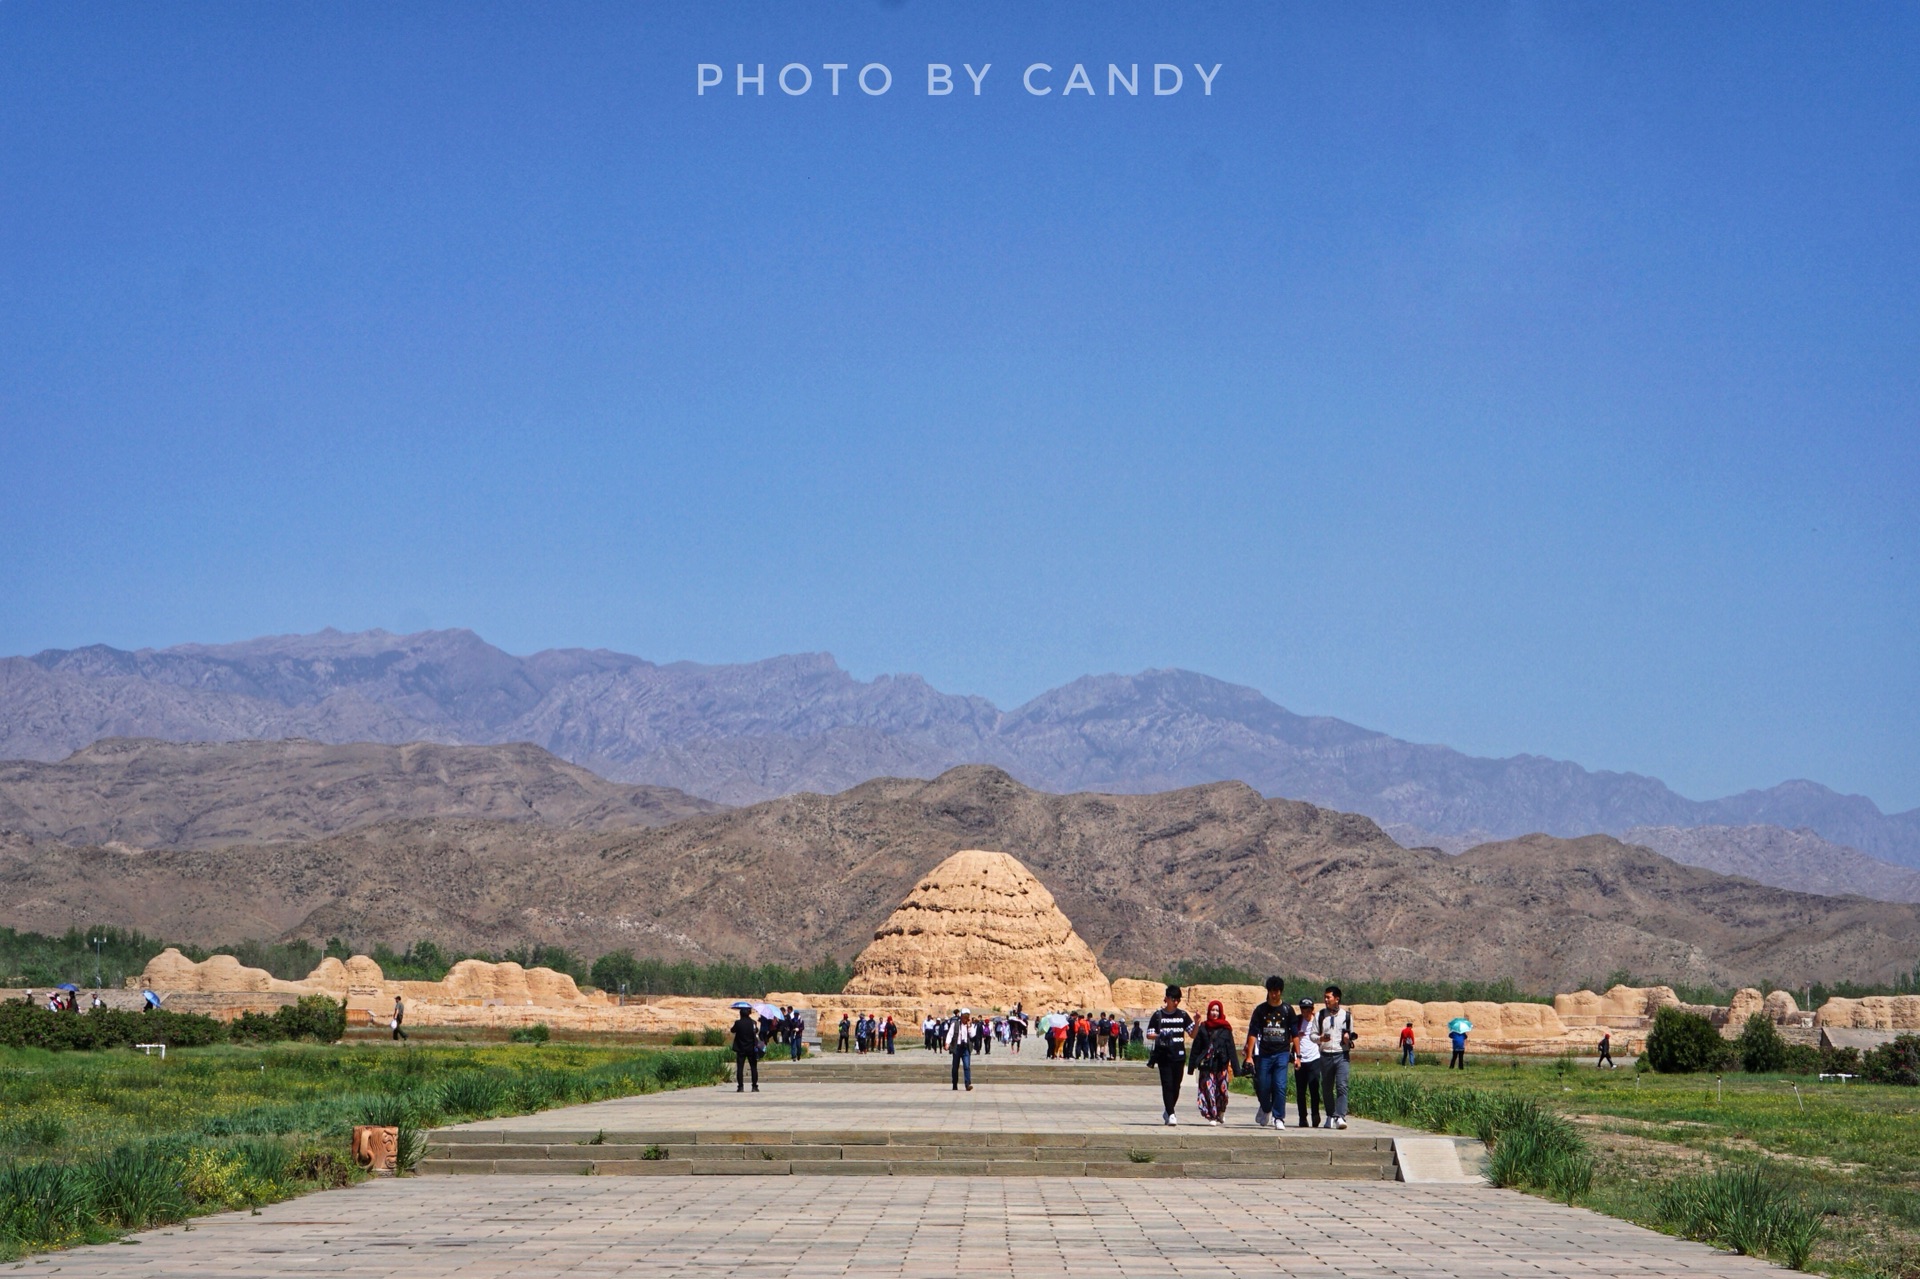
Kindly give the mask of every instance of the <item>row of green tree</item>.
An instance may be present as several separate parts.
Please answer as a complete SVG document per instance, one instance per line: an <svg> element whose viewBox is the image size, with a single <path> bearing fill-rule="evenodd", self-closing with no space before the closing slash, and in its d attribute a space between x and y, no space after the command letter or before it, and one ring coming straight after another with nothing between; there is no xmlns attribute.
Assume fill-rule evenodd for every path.
<svg viewBox="0 0 1920 1279"><path fill-rule="evenodd" d="M1649 1067L1663 1073L1727 1072L1812 1074L1825 1073L1858 1075L1872 1082L1911 1086L1920 1085L1920 1035L1904 1034L1863 1054L1852 1048L1822 1048L1786 1041L1771 1018L1762 1012L1750 1015L1736 1038L1728 1039L1703 1015L1669 1007L1658 1010L1644 1050Z"/></svg>
<svg viewBox="0 0 1920 1279"><path fill-rule="evenodd" d="M270 1013L247 1012L229 1024L201 1014L156 1010L136 1012L101 1007L69 1013L18 1000L0 1003L0 1047L58 1050L98 1050L161 1043L171 1048L198 1047L224 1042L259 1044L304 1038L330 1044L344 1036L345 1004L321 995L303 997Z"/></svg>

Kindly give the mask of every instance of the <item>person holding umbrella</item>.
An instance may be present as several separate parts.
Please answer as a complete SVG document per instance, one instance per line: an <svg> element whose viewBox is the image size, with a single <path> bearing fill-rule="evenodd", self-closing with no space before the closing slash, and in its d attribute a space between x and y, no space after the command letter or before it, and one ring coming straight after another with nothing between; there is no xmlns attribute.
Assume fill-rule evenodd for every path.
<svg viewBox="0 0 1920 1279"><path fill-rule="evenodd" d="M736 1092L745 1092L749 1072L751 1076L752 1091L758 1092L758 1060L760 1049L760 1030L752 1001L736 1001L732 1006L740 1012L731 1029L732 1045L736 1060Z"/></svg>
<svg viewBox="0 0 1920 1279"><path fill-rule="evenodd" d="M1466 1017L1458 1017L1449 1021L1448 1028L1452 1049L1448 1069L1458 1068L1464 1070L1464 1056L1466 1049L1468 1033L1472 1028L1471 1022Z"/></svg>

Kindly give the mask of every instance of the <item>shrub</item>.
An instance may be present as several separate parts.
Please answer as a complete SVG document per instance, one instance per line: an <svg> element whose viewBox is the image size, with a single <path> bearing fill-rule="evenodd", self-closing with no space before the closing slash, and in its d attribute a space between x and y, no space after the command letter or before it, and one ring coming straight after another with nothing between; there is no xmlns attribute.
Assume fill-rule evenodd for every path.
<svg viewBox="0 0 1920 1279"><path fill-rule="evenodd" d="M724 1031L715 1027L708 1027L701 1032L700 1041L701 1046L712 1047L723 1046L727 1041L727 1037Z"/></svg>
<svg viewBox="0 0 1920 1279"><path fill-rule="evenodd" d="M427 1134L421 1129L408 1125L401 1125L397 1135L395 1155L395 1169L398 1174L407 1175L414 1172L425 1155L428 1143Z"/></svg>
<svg viewBox="0 0 1920 1279"><path fill-rule="evenodd" d="M443 1082L440 1089L441 1108L454 1115L487 1115L501 1108L507 1097L507 1086L500 1076L477 1070L456 1073Z"/></svg>
<svg viewBox="0 0 1920 1279"><path fill-rule="evenodd" d="M686 1047L695 1046L699 1041L699 1037L694 1031L684 1030L675 1033L670 1041L672 1045Z"/></svg>
<svg viewBox="0 0 1920 1279"><path fill-rule="evenodd" d="M1795 1269L1803 1269L1821 1230L1821 1216L1779 1185L1762 1166L1755 1166L1678 1179L1662 1190L1654 1211L1661 1222L1682 1236L1712 1243L1742 1254L1768 1256Z"/></svg>
<svg viewBox="0 0 1920 1279"><path fill-rule="evenodd" d="M1762 1011L1749 1015L1735 1045L1742 1068L1746 1073L1772 1073L1781 1071L1786 1065L1788 1045L1779 1033L1772 1018Z"/></svg>
<svg viewBox="0 0 1920 1279"><path fill-rule="evenodd" d="M141 1013L105 1008L63 1013L12 1001L0 1005L0 1046L42 1048L52 1050L95 1050L131 1046L136 1043L159 1042L174 1047L198 1047L224 1040L227 1028L212 1018L163 1010Z"/></svg>
<svg viewBox="0 0 1920 1279"><path fill-rule="evenodd" d="M1646 1055L1654 1070L1664 1073L1687 1073L1726 1069L1735 1058L1734 1049L1705 1016L1670 1007L1662 1007L1656 1014L1653 1027L1646 1042Z"/></svg>
<svg viewBox="0 0 1920 1279"><path fill-rule="evenodd" d="M1799 1044L1787 1044L1781 1069L1789 1074L1810 1075L1819 1072L1822 1067L1822 1059L1820 1051L1811 1045Z"/></svg>
<svg viewBox="0 0 1920 1279"><path fill-rule="evenodd" d="M1862 1073L1869 1082L1909 1086L1920 1086L1920 1035L1900 1034L1891 1042L1872 1049L1862 1059Z"/></svg>
<svg viewBox="0 0 1920 1279"><path fill-rule="evenodd" d="M32 1113L0 1127L0 1148L10 1149L27 1148L50 1148L59 1146L66 1138L68 1130L64 1121L57 1115L49 1113Z"/></svg>
<svg viewBox="0 0 1920 1279"><path fill-rule="evenodd" d="M81 1167L51 1162L0 1164L0 1239L20 1243L58 1243L76 1236L93 1215L94 1191L91 1179Z"/></svg>
<svg viewBox="0 0 1920 1279"><path fill-rule="evenodd" d="M549 1042L551 1035L550 1028L544 1023L534 1023L527 1026L517 1028L511 1031L509 1036L510 1042L526 1044L543 1044Z"/></svg>
<svg viewBox="0 0 1920 1279"><path fill-rule="evenodd" d="M96 1213L109 1223L128 1229L137 1229L186 1216L190 1206L185 1193L182 1162L156 1142L122 1147L92 1164Z"/></svg>
<svg viewBox="0 0 1920 1279"><path fill-rule="evenodd" d="M1819 1051L1819 1070L1823 1073L1848 1074L1859 1074L1861 1070L1861 1060L1859 1050L1849 1047L1843 1048L1821 1047Z"/></svg>
<svg viewBox="0 0 1920 1279"><path fill-rule="evenodd" d="M325 995L302 996L296 1003L277 1009L273 1015L287 1039L310 1039L322 1043L335 1043L345 1035L346 1006L344 1001L336 1001Z"/></svg>

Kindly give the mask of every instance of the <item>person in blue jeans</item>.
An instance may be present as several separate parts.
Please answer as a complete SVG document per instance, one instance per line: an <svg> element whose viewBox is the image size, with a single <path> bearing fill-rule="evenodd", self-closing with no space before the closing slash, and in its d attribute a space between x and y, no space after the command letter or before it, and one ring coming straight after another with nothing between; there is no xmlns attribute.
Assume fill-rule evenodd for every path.
<svg viewBox="0 0 1920 1279"><path fill-rule="evenodd" d="M950 1024L946 1044L952 1060L952 1090L960 1090L964 1074L966 1091L972 1091L970 1067L974 1032L971 1010L962 1008Z"/></svg>
<svg viewBox="0 0 1920 1279"><path fill-rule="evenodd" d="M1256 1125L1283 1127L1293 1040L1298 1032L1299 1014L1284 1001L1284 979L1274 975L1266 980L1266 1001L1256 1007L1250 1017L1243 1053L1251 1068L1258 1105Z"/></svg>

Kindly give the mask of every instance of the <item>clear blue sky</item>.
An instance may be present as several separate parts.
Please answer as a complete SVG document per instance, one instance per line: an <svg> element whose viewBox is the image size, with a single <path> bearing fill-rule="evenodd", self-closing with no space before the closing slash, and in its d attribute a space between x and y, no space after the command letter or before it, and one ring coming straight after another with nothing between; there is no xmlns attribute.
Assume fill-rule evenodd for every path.
<svg viewBox="0 0 1920 1279"><path fill-rule="evenodd" d="M1653 774L1698 797L1807 776L1902 809L1920 796L1920 9L1910 4L987 4L98 4L15 0L0 6L0 653L102 642L128 647L322 628L468 626L511 651L575 644L711 662L828 649L859 675L905 670L1009 705L1081 673L1180 665L1256 686L1285 705L1483 754L1527 751ZM1106 97L1106 63L1222 64L1212 95ZM1028 96L1018 74L1032 62L1087 63L1100 96ZM826 94L824 63L887 63L892 92ZM732 94L733 63L768 63L767 96ZM790 60L813 67L815 91L788 98L771 79ZM927 97L927 62L955 64L960 93ZM696 96L698 62L726 64L727 88ZM993 66L975 99L957 65Z"/></svg>

